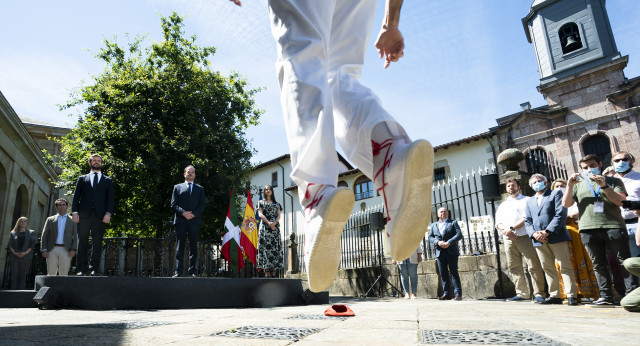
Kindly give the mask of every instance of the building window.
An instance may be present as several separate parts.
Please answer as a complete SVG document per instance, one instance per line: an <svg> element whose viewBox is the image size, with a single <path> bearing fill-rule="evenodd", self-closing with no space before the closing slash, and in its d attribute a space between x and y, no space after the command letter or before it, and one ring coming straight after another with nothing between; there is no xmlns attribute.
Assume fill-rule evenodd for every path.
<svg viewBox="0 0 640 346"><path fill-rule="evenodd" d="M434 171L434 176L433 180L436 182L438 181L442 181L446 179L446 172L445 167L441 167L439 168L435 168Z"/></svg>
<svg viewBox="0 0 640 346"><path fill-rule="evenodd" d="M589 137L582 143L583 151L585 155L594 154L601 160L603 170L610 165L611 159L612 158L610 142L609 138L606 136L601 134L597 134Z"/></svg>
<svg viewBox="0 0 640 346"><path fill-rule="evenodd" d="M271 181L271 186L273 187L277 187L278 185L278 177L277 170L276 172L272 172Z"/></svg>
<svg viewBox="0 0 640 346"><path fill-rule="evenodd" d="M558 33L563 54L567 54L583 47L580 34L578 27L576 23L567 23L560 28Z"/></svg>
<svg viewBox="0 0 640 346"><path fill-rule="evenodd" d="M348 187L348 184L344 181L339 181L337 185L339 186L337 187Z"/></svg>
<svg viewBox="0 0 640 346"><path fill-rule="evenodd" d="M374 184L370 179L365 176L360 176L362 177L357 178L354 184L355 201L359 200L374 197Z"/></svg>
<svg viewBox="0 0 640 346"><path fill-rule="evenodd" d="M549 172L549 165L548 156L546 152L543 148L537 148L528 151L525 156L526 167L529 174L541 174L550 179Z"/></svg>

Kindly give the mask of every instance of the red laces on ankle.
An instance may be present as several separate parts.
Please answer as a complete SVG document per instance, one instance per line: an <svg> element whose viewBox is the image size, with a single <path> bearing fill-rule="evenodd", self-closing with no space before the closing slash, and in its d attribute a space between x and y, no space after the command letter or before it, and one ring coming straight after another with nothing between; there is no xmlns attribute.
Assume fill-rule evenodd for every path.
<svg viewBox="0 0 640 346"><path fill-rule="evenodd" d="M385 179L385 169L390 166L390 162L394 154L389 154L390 148L394 141L393 139L388 139L380 143L371 140L373 157L379 155L381 150L386 148L385 157L382 167L378 170L374 176L374 182L381 173L381 181L382 179L381 187L377 188L377 192L382 192L384 203L387 210L387 222L390 221L388 206L386 198L385 188L388 184Z"/></svg>

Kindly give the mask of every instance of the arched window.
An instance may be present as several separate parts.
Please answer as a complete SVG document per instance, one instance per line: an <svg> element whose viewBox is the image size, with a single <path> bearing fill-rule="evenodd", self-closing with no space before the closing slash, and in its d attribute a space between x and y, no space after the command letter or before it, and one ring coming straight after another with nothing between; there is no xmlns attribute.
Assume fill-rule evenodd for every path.
<svg viewBox="0 0 640 346"><path fill-rule="evenodd" d="M18 189L16 193L15 203L14 204L13 217L12 221L13 225L11 227L14 225L18 218L23 216L27 216L29 211L28 208L28 194L27 189L25 185L21 185Z"/></svg>
<svg viewBox="0 0 640 346"><path fill-rule="evenodd" d="M354 184L354 188L355 200L359 200L374 197L374 191L375 191L373 182L369 178L365 176L361 176L357 178Z"/></svg>
<svg viewBox="0 0 640 346"><path fill-rule="evenodd" d="M559 29L558 34L563 54L566 54L576 50L582 48L583 46L579 30L577 24L572 22L564 25Z"/></svg>
<svg viewBox="0 0 640 346"><path fill-rule="evenodd" d="M591 154L595 154L601 161L603 170L610 165L611 159L612 158L610 142L609 138L605 135L597 134L590 137L583 141L582 145L585 156Z"/></svg>
<svg viewBox="0 0 640 346"><path fill-rule="evenodd" d="M525 156L525 160L527 168L527 172L531 174L541 174L550 179L549 170L549 163L548 156L546 152L543 148L536 148L528 151Z"/></svg>
<svg viewBox="0 0 640 346"><path fill-rule="evenodd" d="M348 187L348 184L344 181L339 181L337 185L339 187Z"/></svg>

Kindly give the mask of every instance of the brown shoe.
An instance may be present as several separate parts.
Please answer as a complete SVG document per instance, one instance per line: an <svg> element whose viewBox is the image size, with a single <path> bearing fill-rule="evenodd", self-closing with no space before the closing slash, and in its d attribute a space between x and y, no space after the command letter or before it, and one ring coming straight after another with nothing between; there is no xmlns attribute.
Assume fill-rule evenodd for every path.
<svg viewBox="0 0 640 346"><path fill-rule="evenodd" d="M446 294L443 295L437 298L440 300L450 300L451 298Z"/></svg>
<svg viewBox="0 0 640 346"><path fill-rule="evenodd" d="M462 299L461 295L455 295L455 296L454 300L459 301L463 300Z"/></svg>

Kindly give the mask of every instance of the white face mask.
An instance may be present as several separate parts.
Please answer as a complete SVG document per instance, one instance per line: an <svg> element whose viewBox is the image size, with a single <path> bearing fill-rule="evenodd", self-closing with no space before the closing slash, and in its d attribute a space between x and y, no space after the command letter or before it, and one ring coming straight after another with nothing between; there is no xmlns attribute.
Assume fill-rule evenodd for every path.
<svg viewBox="0 0 640 346"><path fill-rule="evenodd" d="M565 194L566 188L564 187L560 187L555 189L562 191L563 194Z"/></svg>

